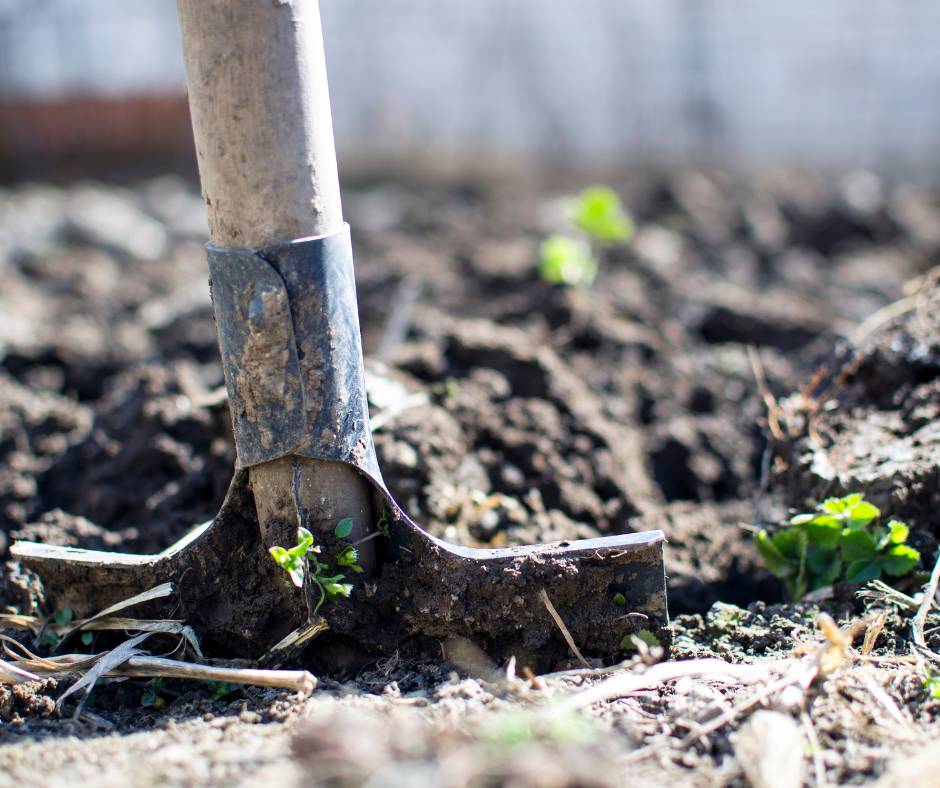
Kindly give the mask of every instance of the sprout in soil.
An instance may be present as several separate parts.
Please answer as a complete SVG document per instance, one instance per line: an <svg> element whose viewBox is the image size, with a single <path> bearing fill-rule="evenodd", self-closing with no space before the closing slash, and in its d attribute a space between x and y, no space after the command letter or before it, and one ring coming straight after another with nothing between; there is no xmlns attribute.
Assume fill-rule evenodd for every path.
<svg viewBox="0 0 940 788"><path fill-rule="evenodd" d="M800 599L808 592L843 580L852 583L862 583L881 578L883 574L892 577L908 575L920 562L920 553L906 544L910 528L901 521L891 520L884 526L877 524L882 512L856 492L841 498L830 498L819 504L814 512L796 515L781 529L772 534L762 529L755 536L757 549L770 572L783 580L791 599Z"/></svg>
<svg viewBox="0 0 940 788"><path fill-rule="evenodd" d="M358 550L352 545L344 546L335 559L338 567L343 567L344 571L328 574L331 570L328 564L317 557L321 552L321 548L315 544L313 535L306 528L300 527L297 532L297 544L290 548L275 546L269 549L272 558L288 575L294 586L303 589L306 579L310 581L319 593L319 598L311 613L315 615L326 600L335 601L341 597L349 597L353 588L352 584L346 582L345 569L360 573L362 569L358 562L359 557ZM352 518L344 518L337 523L333 534L339 539L344 539L352 533Z"/></svg>
<svg viewBox="0 0 940 788"><path fill-rule="evenodd" d="M596 276L598 269L597 253L601 246L626 242L633 234L633 223L623 209L619 196L613 189L605 186L593 186L583 191L578 196L565 201L565 214L570 227L567 234L552 234L543 241L540 250L540 276L547 282L572 286L589 286Z"/></svg>

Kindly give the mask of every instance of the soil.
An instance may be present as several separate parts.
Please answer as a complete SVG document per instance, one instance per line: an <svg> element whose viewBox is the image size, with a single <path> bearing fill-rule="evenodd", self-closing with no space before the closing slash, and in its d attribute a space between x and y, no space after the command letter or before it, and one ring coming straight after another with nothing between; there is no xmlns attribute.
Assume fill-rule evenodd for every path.
<svg viewBox="0 0 940 788"><path fill-rule="evenodd" d="M615 179L638 228L630 244L605 251L598 279L590 289L557 288L538 279L539 239L563 225L558 197L586 185L584 180L367 182L346 184L344 209L353 228L361 319L377 452L388 488L417 521L450 542L497 547L663 528L669 541L666 554L674 658L718 657L740 664L790 655L820 639L813 622L822 607L843 625L886 612L874 656L908 655L910 611L837 587L827 600L784 605L779 584L759 564L750 534L825 495L858 490L912 526L911 542L929 557L939 542L940 311L930 269L940 260L940 209L934 197L906 184L887 184L863 172L836 179L788 172L743 176L682 170ZM206 282L204 209L191 183L164 176L130 186L22 184L0 192L0 555L14 539L135 552L157 552L217 511L232 474L234 451ZM55 715L56 682L0 687L0 784L197 784L278 779L287 784L473 784L616 785L646 779L681 784L756 783L743 747L760 722L743 718L685 746L691 727L721 712L747 688L682 681L546 723L531 710L596 680L592 675L536 681L496 679L495 666L435 653L422 660L391 657L350 675L322 676L320 688L307 700L269 690L244 689L215 700L204 685L127 681L96 687L88 712L74 722ZM913 667L895 663L878 706L862 674L849 670L803 701L809 712L769 711L814 731L828 782L890 780L903 755L936 738L937 704ZM22 613L41 595L36 583L12 561L0 571L0 605Z"/></svg>

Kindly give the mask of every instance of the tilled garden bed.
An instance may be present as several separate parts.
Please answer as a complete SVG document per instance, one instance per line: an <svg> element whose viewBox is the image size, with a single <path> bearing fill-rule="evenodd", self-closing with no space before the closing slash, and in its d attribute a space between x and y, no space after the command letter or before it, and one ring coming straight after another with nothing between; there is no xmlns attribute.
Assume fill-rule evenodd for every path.
<svg viewBox="0 0 940 788"><path fill-rule="evenodd" d="M436 657L419 663L387 658L350 675L327 677L308 700L252 689L220 695L216 687L130 681L96 688L88 714L74 723L54 715L55 681L0 690L0 762L20 781L48 766L61 781L94 780L96 760L126 779L140 752L163 750L137 782L191 783L268 776L327 783L461 784L461 780L617 785L641 779L708 784L756 780L754 744L790 735L808 743L805 779L865 782L891 769L892 758L934 738L937 702L924 682L923 655L911 662L910 610L877 594L860 601L855 588L839 586L815 601L790 605L756 556L751 532L827 495L863 492L889 514L906 518L929 573L938 541L940 342L931 268L940 261L940 211L932 198L907 185L890 187L863 173L835 181L790 173L736 179L683 171L615 182L638 225L631 243L608 252L590 289L555 287L538 278L540 239L563 226L555 198L586 185L577 181L348 184L344 207L354 231L358 288L377 452L389 488L416 520L450 542L498 546L663 528L671 611L676 620L672 657L767 665L763 688L818 658L818 642L842 653L834 668L823 667L789 704L778 690L705 734L707 726L755 691L755 683L712 673L660 681L585 709L545 712L602 678L590 672L531 681ZM202 201L186 182L163 177L130 187L21 185L0 193L0 552L16 539L137 552L158 551L217 511L231 474L234 454L206 282ZM864 662L815 628L820 608L840 624L878 635ZM22 612L38 594L35 583L11 562L0 574L0 604ZM914 596L926 578L908 578L901 589ZM634 657L637 669L661 657L654 650ZM762 705L778 716L751 718Z"/></svg>

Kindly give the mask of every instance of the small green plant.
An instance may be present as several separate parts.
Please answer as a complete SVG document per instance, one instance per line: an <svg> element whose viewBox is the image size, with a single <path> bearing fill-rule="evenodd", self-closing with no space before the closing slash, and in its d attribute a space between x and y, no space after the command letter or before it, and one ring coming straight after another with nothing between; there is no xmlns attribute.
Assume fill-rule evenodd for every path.
<svg viewBox="0 0 940 788"><path fill-rule="evenodd" d="M165 680L161 678L155 678L150 683L148 688L141 697L140 703L142 707L153 708L163 708L166 704L166 700L158 694L164 689Z"/></svg>
<svg viewBox="0 0 940 788"><path fill-rule="evenodd" d="M630 633L622 638L620 645L621 650L627 652L636 651L641 648L641 644L649 648L654 648L661 647L661 643L654 633L647 629L643 628L634 633Z"/></svg>
<svg viewBox="0 0 940 788"><path fill-rule="evenodd" d="M379 534L386 539L390 539L388 512L384 509L376 524L376 529Z"/></svg>
<svg viewBox="0 0 940 788"><path fill-rule="evenodd" d="M540 277L549 283L573 286L589 286L595 278L598 270L598 263L588 243L581 239L570 238L564 235L556 234L550 236L543 241L540 250Z"/></svg>
<svg viewBox="0 0 940 788"><path fill-rule="evenodd" d="M540 276L547 282L572 286L589 286L596 277L598 270L597 249L606 245L625 242L633 234L633 224L630 218L624 211L619 197L613 189L605 186L593 186L565 202L565 212L572 231L567 234L552 234L543 241L540 250Z"/></svg>
<svg viewBox="0 0 940 788"><path fill-rule="evenodd" d="M840 498L830 498L819 504L814 512L795 515L786 527L772 534L762 529L755 534L757 549L768 569L784 582L791 598L799 599L809 591L843 580L853 583L861 583L880 578L883 574L893 577L901 577L911 572L920 562L920 553L906 544L910 528L899 520L890 520L885 527L876 523L882 514L878 508L856 493Z"/></svg>
<svg viewBox="0 0 940 788"><path fill-rule="evenodd" d="M321 548L315 544L314 537L308 529L299 526L297 533L297 544L290 548L275 546L269 549L272 558L288 575L294 586L302 589L308 579L319 591L319 598L312 611L314 616L325 601L335 601L341 597L350 597L353 586L346 581L345 571L329 575L331 570L327 562L321 560L317 557L321 552ZM353 545L347 545L341 549L335 561L339 567L358 573L363 571L358 563L359 555L358 551ZM352 533L352 518L344 518L338 522L334 530L334 535L339 539L344 539Z"/></svg>
<svg viewBox="0 0 940 788"><path fill-rule="evenodd" d="M567 211L570 221L594 241L600 243L621 243L629 239L633 232L633 223L623 209L619 196L612 188L604 186L594 186L586 189L576 198L568 202Z"/></svg>
<svg viewBox="0 0 940 788"><path fill-rule="evenodd" d="M240 688L239 685L228 682L220 681L207 681L206 683L209 687L211 696L214 701L220 701Z"/></svg>

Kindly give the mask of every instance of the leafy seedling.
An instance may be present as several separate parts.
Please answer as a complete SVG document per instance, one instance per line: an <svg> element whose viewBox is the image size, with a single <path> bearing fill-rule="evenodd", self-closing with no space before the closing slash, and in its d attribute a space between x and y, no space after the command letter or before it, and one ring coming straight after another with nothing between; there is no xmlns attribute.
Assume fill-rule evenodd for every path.
<svg viewBox="0 0 940 788"><path fill-rule="evenodd" d="M542 242L540 252L540 277L551 284L559 284L571 286L589 286L595 279L598 269L598 263L588 243L581 239L570 238L564 235L556 234L548 237Z"/></svg>
<svg viewBox="0 0 940 788"><path fill-rule="evenodd" d="M618 194L612 188L605 186L593 186L584 190L575 198L568 201L566 205L569 221L577 228L588 236L593 242L601 244L622 243L630 238L634 230L632 220L625 212Z"/></svg>
<svg viewBox="0 0 940 788"><path fill-rule="evenodd" d="M163 689L164 681L162 678L155 678L150 683L150 687L142 694L140 702L141 706L148 708L163 708L166 704L165 699L159 695L159 691Z"/></svg>
<svg viewBox="0 0 940 788"><path fill-rule="evenodd" d="M313 535L305 528L299 527L297 533L298 544L290 548L275 546L268 549L274 560L289 576L292 583L298 588L303 588L308 579L317 590L320 597L311 612L315 616L325 601L335 601L341 597L348 598L354 587L346 581L345 571L331 574L329 564L317 557L321 552L320 547L315 544ZM358 563L359 555L355 547L347 545L337 554L337 565L357 573L363 572ZM338 522L334 530L334 535L339 539L347 538L351 534L353 526L352 518L344 518Z"/></svg>
<svg viewBox="0 0 940 788"><path fill-rule="evenodd" d="M763 529L755 535L757 549L768 569L784 582L791 598L799 599L808 592L842 580L853 583L861 583L879 579L884 575L900 577L910 573L920 562L920 553L906 544L910 528L904 523L893 519L884 526L877 525L881 511L856 492L841 498L830 498L819 504L814 512L795 515L786 527L772 534Z"/></svg>
<svg viewBox="0 0 940 788"><path fill-rule="evenodd" d="M214 701L220 701L240 688L238 685L229 682L219 681L208 681L205 683L209 686L211 696Z"/></svg>
<svg viewBox="0 0 940 788"><path fill-rule="evenodd" d="M541 244L539 273L542 279L553 284L587 287L593 283L598 271L598 252L600 247L627 241L633 233L633 222L624 210L619 197L614 190L606 186L593 186L584 190L578 196L565 200L565 212L570 228L569 232L549 235Z"/></svg>
<svg viewBox="0 0 940 788"><path fill-rule="evenodd" d="M320 552L320 548L314 544L314 539L312 533L307 528L299 527L297 531L297 544L290 548L275 546L269 548L269 552L274 560L288 575L292 583L298 588L303 588L310 556Z"/></svg>
<svg viewBox="0 0 940 788"><path fill-rule="evenodd" d="M661 643L654 633L647 629L643 628L636 632L624 636L620 643L621 650L628 652L640 650L644 646L647 648L654 648L661 647Z"/></svg>
<svg viewBox="0 0 940 788"><path fill-rule="evenodd" d="M390 538L388 514L389 513L384 509L376 525L376 530L386 539Z"/></svg>

